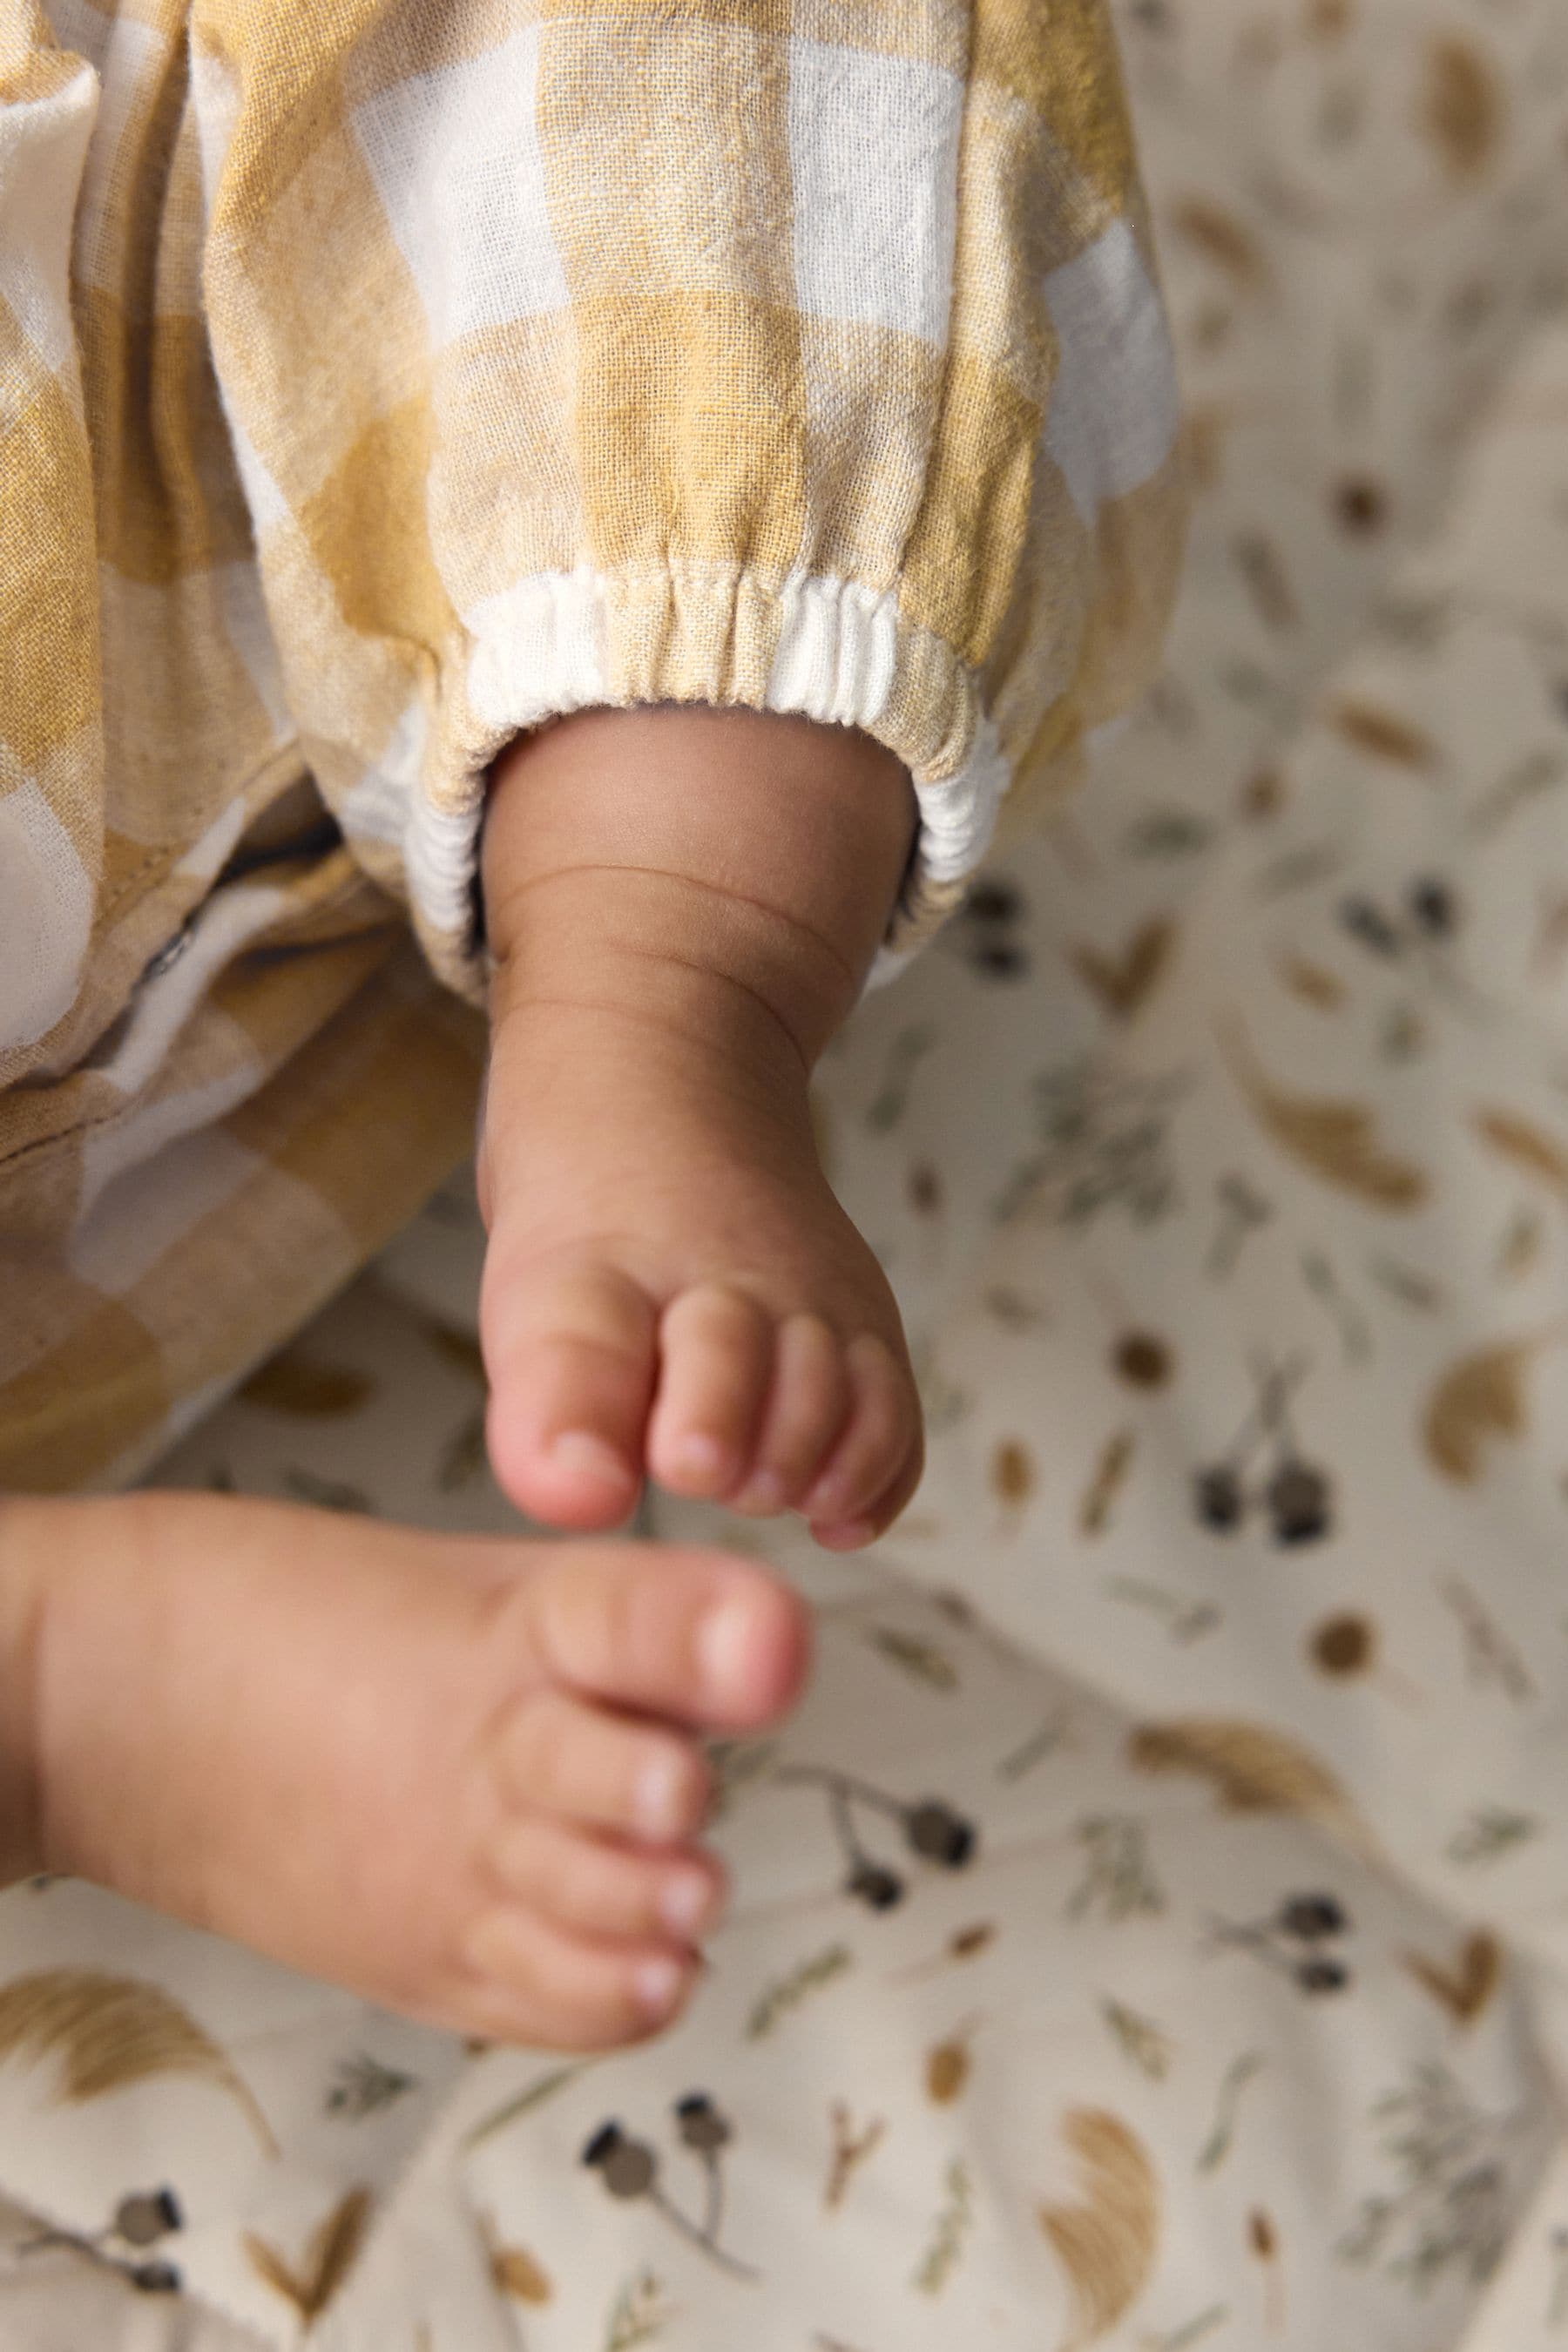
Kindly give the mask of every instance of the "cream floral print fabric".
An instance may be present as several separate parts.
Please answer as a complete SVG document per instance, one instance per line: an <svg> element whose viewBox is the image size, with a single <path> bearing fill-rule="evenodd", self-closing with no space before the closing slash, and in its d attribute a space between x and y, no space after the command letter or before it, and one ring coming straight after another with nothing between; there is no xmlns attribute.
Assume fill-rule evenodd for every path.
<svg viewBox="0 0 1568 2352"><path fill-rule="evenodd" d="M461 1157L471 1137L485 972L472 891L487 765L515 734L583 705L692 698L794 711L869 730L910 769L923 823L882 969L892 973L956 901L999 824L1025 824L1079 775L1084 746L1149 681L1170 604L1182 532L1176 382L1105 0L0 0L0 1485L69 1488L129 1479L372 1256Z"/></svg>
<svg viewBox="0 0 1568 2352"><path fill-rule="evenodd" d="M337 2352L964 2352L1558 2351L1568 2343L1568 19L1547 0L1125 0L1119 16L1192 425L1195 539L1167 669L1089 793L988 874L927 955L862 1009L823 1076L835 1178L893 1269L919 1347L933 1441L926 1486L879 1554L850 1566L761 1538L821 1604L821 1674L796 1722L722 1757L737 1903L700 2000L667 2041L582 2067L426 2033L71 1883L16 1889L0 1902L0 2338L8 2352L226 2352L309 2344ZM468 1527L502 1524L480 1455L470 1319L478 1237L458 1186L321 1322L168 1460L163 1475ZM661 1532L733 1528L659 1507Z"/></svg>

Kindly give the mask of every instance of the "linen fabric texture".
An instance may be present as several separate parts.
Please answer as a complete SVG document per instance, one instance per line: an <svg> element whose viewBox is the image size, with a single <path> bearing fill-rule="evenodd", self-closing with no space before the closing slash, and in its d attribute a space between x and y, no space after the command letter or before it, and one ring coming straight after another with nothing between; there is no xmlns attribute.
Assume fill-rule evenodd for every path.
<svg viewBox="0 0 1568 2352"><path fill-rule="evenodd" d="M1177 565L1183 517L1175 381L1112 30L1100 0L1041 9L1024 0L336 1L302 9L266 0L5 0L0 8L0 1486L70 1489L130 1479L384 1242L460 1156L472 1132L486 976L474 878L489 762L513 736L582 706L693 700L790 711L867 730L908 765L921 808L918 846L877 977L894 972L952 908L996 831L1051 802L1152 672Z"/></svg>

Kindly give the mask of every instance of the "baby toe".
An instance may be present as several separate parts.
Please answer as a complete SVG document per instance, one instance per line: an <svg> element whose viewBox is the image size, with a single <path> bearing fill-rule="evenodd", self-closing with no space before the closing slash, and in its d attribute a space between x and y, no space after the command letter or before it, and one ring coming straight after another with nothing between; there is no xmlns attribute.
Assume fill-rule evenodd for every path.
<svg viewBox="0 0 1568 2352"><path fill-rule="evenodd" d="M794 1507L820 1471L842 1431L852 1396L843 1344L826 1322L815 1315L800 1314L789 1318L778 1328L773 1381L753 1459L745 1485L731 1499L731 1507L749 1515L770 1515Z"/></svg>
<svg viewBox="0 0 1568 2352"><path fill-rule="evenodd" d="M666 1308L659 1329L660 1368L658 1392L648 1429L647 1461L651 1474L671 1493L703 1499L724 1499L746 1472L773 1374L774 1331L773 1318L758 1303L739 1291L715 1283L684 1292Z"/></svg>
<svg viewBox="0 0 1568 2352"><path fill-rule="evenodd" d="M837 1551L856 1549L878 1538L896 1521L917 1491L924 1468L923 1444L917 1433L916 1441L887 1489L875 1501L860 1509L853 1520L834 1525L818 1524L812 1528L814 1538L825 1549Z"/></svg>
<svg viewBox="0 0 1568 2352"><path fill-rule="evenodd" d="M810 1641L808 1614L795 1593L766 1571L724 1553L683 1546L580 1545L559 1548L546 1565L503 1594L500 1606L521 1616L521 1637L545 1679L581 1696L700 1731L753 1727L774 1718L795 1701L804 1680Z"/></svg>
<svg viewBox="0 0 1568 2352"><path fill-rule="evenodd" d="M491 1758L504 1824L520 1813L532 1822L546 1815L584 1828L662 1845L691 1839L700 1832L711 1801L713 1772L697 1741L672 1729L628 1721L566 1691L546 1688L515 1702L490 1733Z"/></svg>
<svg viewBox="0 0 1568 2352"><path fill-rule="evenodd" d="M660 1942L601 1940L562 1927L528 1904L515 1904L484 1912L470 1928L462 1948L461 1963L474 1988L467 2006L476 2028L489 2038L573 2051L608 2049L643 2039L668 2022L689 1995L702 1966L695 1953Z"/></svg>
<svg viewBox="0 0 1568 2352"><path fill-rule="evenodd" d="M654 1304L641 1288L614 1266L594 1260L507 1266L504 1248L496 1248L486 1281L483 1339L493 1387L489 1419L489 1450L498 1482L521 1510L546 1524L584 1532L616 1528L627 1517L639 1492L644 1434L655 1381L657 1318Z"/></svg>
<svg viewBox="0 0 1568 2352"><path fill-rule="evenodd" d="M875 1514L884 1498L896 1490L919 1446L920 1412L912 1378L884 1341L874 1334L861 1333L850 1345L847 1357L854 1398L849 1416L829 1462L801 1505L816 1536L831 1549L848 1549L867 1541L879 1529Z"/></svg>
<svg viewBox="0 0 1568 2352"><path fill-rule="evenodd" d="M715 1858L679 1849L638 1847L535 1815L508 1821L490 1842L489 1864L499 1888L508 1898L528 1904L564 1927L601 1937L695 1945L715 1927L724 1901L724 1875Z"/></svg>

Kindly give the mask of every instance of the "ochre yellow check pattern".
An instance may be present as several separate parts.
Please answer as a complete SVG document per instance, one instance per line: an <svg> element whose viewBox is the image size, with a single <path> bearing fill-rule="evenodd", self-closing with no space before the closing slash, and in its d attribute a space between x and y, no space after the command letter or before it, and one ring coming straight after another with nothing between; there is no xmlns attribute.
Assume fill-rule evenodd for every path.
<svg viewBox="0 0 1568 2352"><path fill-rule="evenodd" d="M366 1258L466 1148L482 1053L483 953L472 886L488 764L513 734L584 704L703 698L865 727L909 765L921 805L921 835L882 977L942 921L996 833L1073 782L1093 731L1129 705L1156 660L1182 539L1175 383L1112 36L1101 0L0 0L0 1486L49 1488L121 1482Z"/></svg>

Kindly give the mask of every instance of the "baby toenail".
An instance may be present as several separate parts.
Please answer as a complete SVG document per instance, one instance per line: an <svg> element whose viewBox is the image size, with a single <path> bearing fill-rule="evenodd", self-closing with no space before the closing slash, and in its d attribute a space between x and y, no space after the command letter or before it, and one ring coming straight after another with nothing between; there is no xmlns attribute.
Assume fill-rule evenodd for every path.
<svg viewBox="0 0 1568 2352"><path fill-rule="evenodd" d="M734 1598L721 1603L703 1619L698 1636L698 1651L705 1684L711 1697L722 1706L739 1696L738 1686L748 1680L753 1641L753 1612L744 1598Z"/></svg>
<svg viewBox="0 0 1568 2352"><path fill-rule="evenodd" d="M717 1439L704 1433L691 1433L680 1440L676 1449L676 1461L680 1469L695 1476L705 1479L715 1479L721 1474L727 1460L726 1450Z"/></svg>
<svg viewBox="0 0 1568 2352"><path fill-rule="evenodd" d="M549 1451L553 1465L571 1475L589 1477L598 1483L624 1487L632 1483L634 1475L626 1462L607 1442L590 1432L570 1430L555 1437Z"/></svg>
<svg viewBox="0 0 1568 2352"><path fill-rule="evenodd" d="M681 1990L686 1970L679 1961L669 1958L655 1958L641 1962L635 1972L634 1986L639 2004L651 2018L663 2018L674 2005Z"/></svg>
<svg viewBox="0 0 1568 2352"><path fill-rule="evenodd" d="M647 1759L637 1775L634 1801L637 1824L645 1835L658 1839L678 1836L685 1827L684 1802L689 1780L682 1758L676 1752L659 1752Z"/></svg>
<svg viewBox="0 0 1568 2352"><path fill-rule="evenodd" d="M709 1879L697 1874L685 1874L668 1880L662 1892L659 1907L665 1924L675 1936L685 1941L695 1941L706 1927L715 1906L714 1889Z"/></svg>
<svg viewBox="0 0 1568 2352"><path fill-rule="evenodd" d="M837 1524L822 1525L812 1528L816 1540L827 1548L846 1550L859 1548L872 1539L875 1533L874 1524L867 1519Z"/></svg>

